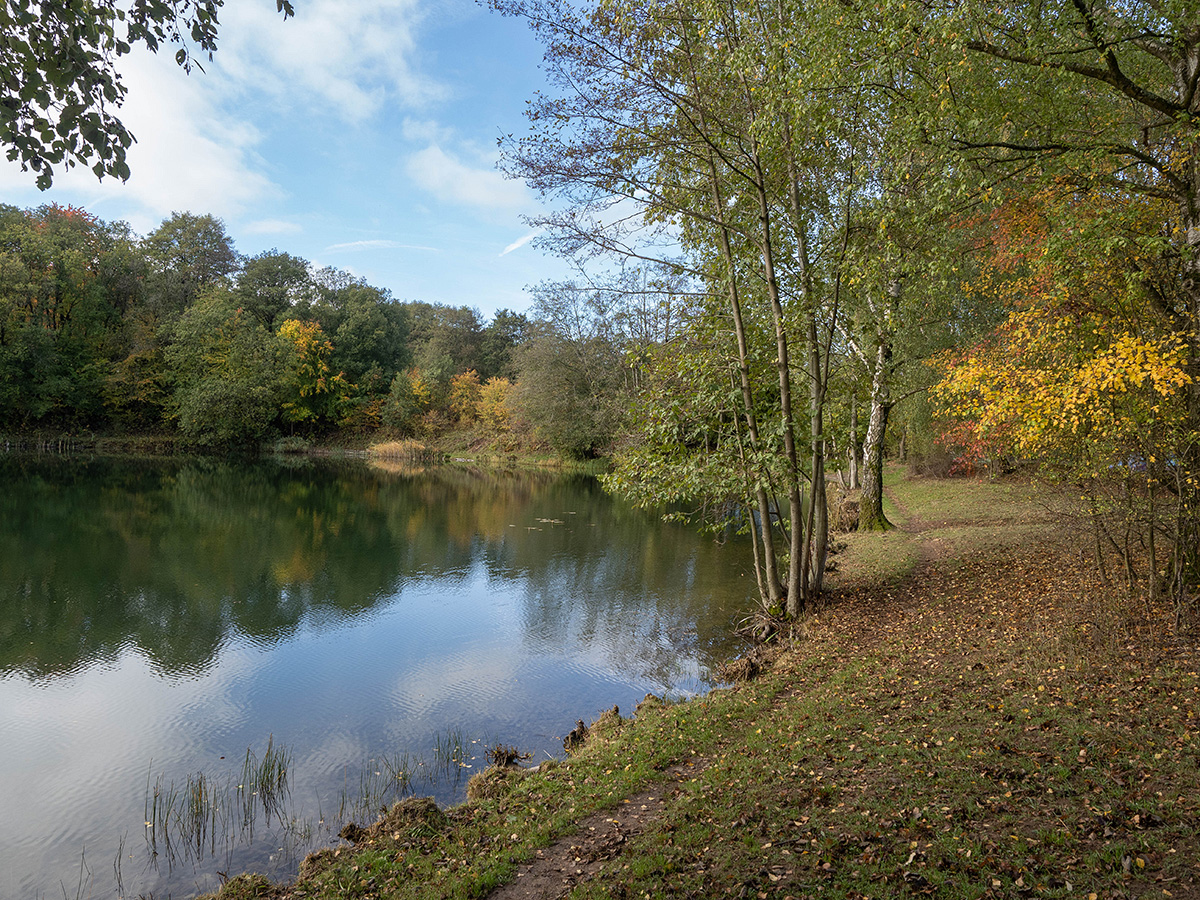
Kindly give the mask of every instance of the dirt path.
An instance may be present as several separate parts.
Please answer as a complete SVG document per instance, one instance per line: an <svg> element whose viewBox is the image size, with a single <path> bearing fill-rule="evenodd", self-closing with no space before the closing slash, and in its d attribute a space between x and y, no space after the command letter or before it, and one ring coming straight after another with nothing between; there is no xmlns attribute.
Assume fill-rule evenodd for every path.
<svg viewBox="0 0 1200 900"><path fill-rule="evenodd" d="M630 838L642 833L661 815L667 799L679 793L679 784L693 778L708 767L710 760L695 758L667 769L662 780L641 793L625 799L617 808L595 814L578 822L576 830L548 847L538 850L535 859L520 866L515 879L487 894L487 900L560 900L570 894L576 885L598 877L605 863L621 856ZM936 539L932 541L920 537L930 526L889 497L906 518L900 529L918 540L920 557L914 575L927 571L946 555L946 549ZM786 692L775 701L784 703L788 696Z"/></svg>
<svg viewBox="0 0 1200 900"><path fill-rule="evenodd" d="M490 893L487 900L557 900L569 894L577 884L597 877L604 863L620 856L628 840L644 831L661 813L668 797L679 792L678 784L693 778L708 765L707 759L693 759L666 770L663 780L645 791L623 800L617 808L599 813L579 821L575 832L538 851L535 860L521 865L514 880Z"/></svg>

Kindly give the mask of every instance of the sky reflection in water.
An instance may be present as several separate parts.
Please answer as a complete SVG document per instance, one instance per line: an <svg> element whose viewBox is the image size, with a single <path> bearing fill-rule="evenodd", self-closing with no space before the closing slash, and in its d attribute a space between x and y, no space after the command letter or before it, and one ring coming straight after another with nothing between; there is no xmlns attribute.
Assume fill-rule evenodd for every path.
<svg viewBox="0 0 1200 900"><path fill-rule="evenodd" d="M117 896L113 862L121 852L124 893L183 894L216 886L216 870L251 868L286 878L305 849L336 831L340 797L390 753L427 759L437 737L458 730L472 749L497 739L543 756L561 753L561 735L616 702L627 712L646 692L687 694L705 689L709 666L732 651L728 628L749 606L743 547L723 545L616 504L590 478L466 471L378 471L361 464L166 462L5 457L0 462L0 802L0 899L58 895ZM288 815L328 826L297 842L260 828L253 845L224 846L214 858L149 866L144 835L148 784L195 775L235 781L248 747L261 754L269 737L293 755ZM413 785L444 803L460 800L466 777Z"/></svg>

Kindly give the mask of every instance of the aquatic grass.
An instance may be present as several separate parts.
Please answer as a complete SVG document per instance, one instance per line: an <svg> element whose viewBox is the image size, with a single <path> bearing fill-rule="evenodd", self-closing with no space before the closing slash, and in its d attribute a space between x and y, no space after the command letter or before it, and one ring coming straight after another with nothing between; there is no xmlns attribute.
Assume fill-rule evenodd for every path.
<svg viewBox="0 0 1200 900"><path fill-rule="evenodd" d="M404 767L408 764L403 754L390 760L382 758L368 760L358 771L357 784L351 787L348 766L343 772L343 787L339 795L337 819L341 823L373 817L389 803L403 798L411 793L413 769Z"/></svg>
<svg viewBox="0 0 1200 900"><path fill-rule="evenodd" d="M389 778L396 782L402 791L407 791L411 785L413 773L416 765L407 752L401 752L380 757L379 761Z"/></svg>
<svg viewBox="0 0 1200 900"><path fill-rule="evenodd" d="M443 733L435 734L432 752L433 767L427 777L437 778L450 774L454 774L455 770L471 767L467 764L468 756L467 742L460 729L450 729ZM457 782L457 775L453 780Z"/></svg>
<svg viewBox="0 0 1200 900"><path fill-rule="evenodd" d="M291 751L275 746L271 736L261 759L248 747L238 783L228 776L223 778L204 772L189 774L181 784L160 774L151 782L151 771L148 775L144 808L144 824L147 852L153 865L164 859L169 869L182 860L197 861L217 855L218 849L229 853L236 845L252 843L260 809L267 825L274 819L286 826ZM235 810L240 810L240 817L235 818Z"/></svg>
<svg viewBox="0 0 1200 900"><path fill-rule="evenodd" d="M316 817L295 814L292 792L293 757L289 748L276 744L271 735L261 755L248 747L237 778L206 772L191 773L180 782L147 772L144 830L149 864L153 869L164 863L169 871L181 863L197 863L207 858L232 857L234 849L254 845L262 827L272 829L269 838L287 858L298 858L319 844L336 842L338 828L350 822L373 821L383 809L412 795L418 787L457 786L464 769L471 769L470 743L459 729L450 729L435 736L432 750L425 756L399 750L370 757L359 767L345 766L334 818L328 821L319 799ZM113 866L118 882L121 878L123 844Z"/></svg>
<svg viewBox="0 0 1200 900"><path fill-rule="evenodd" d="M285 748L276 748L271 734L261 760L254 754L251 748L247 749L243 764L242 777L237 789L243 812L243 828L252 828L255 820L257 807L261 805L266 821L277 818L282 824L286 802L290 798L289 773L292 763L291 751Z"/></svg>

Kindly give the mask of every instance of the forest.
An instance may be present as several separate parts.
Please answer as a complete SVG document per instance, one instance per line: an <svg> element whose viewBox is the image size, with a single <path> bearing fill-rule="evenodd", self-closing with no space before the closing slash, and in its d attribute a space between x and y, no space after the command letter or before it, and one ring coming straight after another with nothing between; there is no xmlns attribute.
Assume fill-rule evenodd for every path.
<svg viewBox="0 0 1200 900"><path fill-rule="evenodd" d="M238 253L222 222L213 216L177 212L144 238L133 234L125 223L102 221L85 210L51 204L28 210L0 206L0 431L10 433L170 434L185 446L212 452L257 449L282 439L294 446L346 436L429 437L456 428L474 429L499 443L542 440L566 456L593 457L612 442L616 396L624 388L625 329L636 327L626 301L601 307L604 298L549 285L537 289L536 318L502 309L486 322L476 309L394 299L389 292L337 269L320 268L278 249L245 258Z"/></svg>
<svg viewBox="0 0 1200 900"><path fill-rule="evenodd" d="M525 20L543 44L546 88L529 102L527 131L501 138L502 167L541 195L540 245L575 262L578 279L534 286L529 314L501 311L487 324L475 310L393 299L388 291L278 251L242 259L216 218L181 212L144 237L73 208L3 209L0 215L0 429L170 430L191 446L217 450L349 433L428 437L467 427L501 447L535 439L569 457L609 456L608 486L639 503L711 526L753 532L759 591L768 607L795 616L821 591L830 543L829 478L861 491L859 529L886 529L881 467L888 451L943 472L1035 466L1072 494L1094 533L1098 564L1116 557L1125 583L1189 608L1200 570L1200 14L1188 0L1125 3L1079 0L998 5L934 0L851 3L492 0L493 11ZM53 166L82 162L123 178L123 147L80 125L84 102L47 126L42 147L11 149L51 183Z"/></svg>

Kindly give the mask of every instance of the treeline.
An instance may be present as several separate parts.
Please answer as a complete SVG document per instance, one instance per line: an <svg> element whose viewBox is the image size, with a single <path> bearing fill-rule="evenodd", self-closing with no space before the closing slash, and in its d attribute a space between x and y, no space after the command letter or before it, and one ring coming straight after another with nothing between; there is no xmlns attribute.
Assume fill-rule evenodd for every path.
<svg viewBox="0 0 1200 900"><path fill-rule="evenodd" d="M278 250L242 257L218 218L177 212L143 238L121 222L108 223L81 209L50 204L29 210L0 206L0 431L15 432L175 433L186 445L213 450L257 447L283 436L315 440L346 432L426 437L463 425L512 442L544 441L567 455L592 456L610 442L625 369L623 335L602 299L542 288L535 318L502 309L486 322L476 309L394 299L390 292L335 268L316 269L304 259Z"/></svg>

